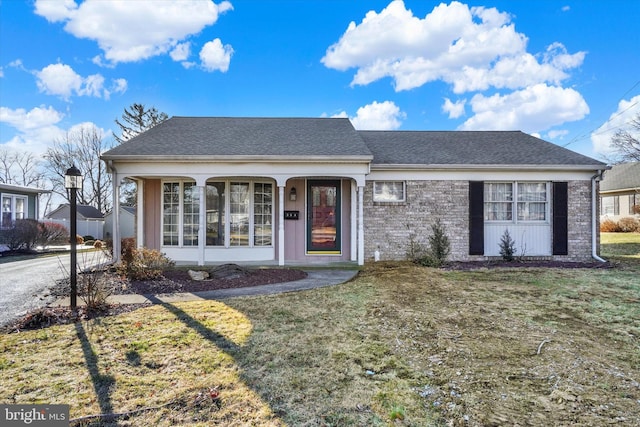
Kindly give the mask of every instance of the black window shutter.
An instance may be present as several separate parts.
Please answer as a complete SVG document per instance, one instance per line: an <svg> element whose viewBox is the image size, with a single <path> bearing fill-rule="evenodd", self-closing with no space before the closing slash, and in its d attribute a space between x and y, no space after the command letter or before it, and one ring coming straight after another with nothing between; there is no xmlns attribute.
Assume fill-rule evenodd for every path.
<svg viewBox="0 0 640 427"><path fill-rule="evenodd" d="M568 255L568 182L553 182L553 221L552 225L553 231L553 255Z"/></svg>
<svg viewBox="0 0 640 427"><path fill-rule="evenodd" d="M484 255L484 181L469 181L469 255Z"/></svg>

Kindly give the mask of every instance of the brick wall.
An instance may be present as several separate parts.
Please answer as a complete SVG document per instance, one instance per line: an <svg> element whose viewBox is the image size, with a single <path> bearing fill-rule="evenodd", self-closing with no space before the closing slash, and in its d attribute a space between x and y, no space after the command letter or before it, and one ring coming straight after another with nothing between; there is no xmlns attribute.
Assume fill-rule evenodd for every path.
<svg viewBox="0 0 640 427"><path fill-rule="evenodd" d="M373 182L367 182L364 194L365 256L366 262L372 259L376 250L380 251L381 260L405 260L412 234L415 241L427 245L432 223L439 217L442 221L451 244L451 259L464 260L468 259L468 181L408 181L406 185L406 201L402 203L389 203L373 202Z"/></svg>
<svg viewBox="0 0 640 427"><path fill-rule="evenodd" d="M364 195L365 261L371 261L377 249L380 253L381 260L406 260L412 236L415 241L427 246L432 224L437 217L442 221L451 244L450 260L463 261L487 259L482 256L469 256L469 214L468 201L469 181L446 181L408 181L406 189L406 201L402 203L389 203L373 202L373 182L367 182ZM569 255L554 258L566 261L586 261L591 259L591 181L569 181L568 186L568 241Z"/></svg>

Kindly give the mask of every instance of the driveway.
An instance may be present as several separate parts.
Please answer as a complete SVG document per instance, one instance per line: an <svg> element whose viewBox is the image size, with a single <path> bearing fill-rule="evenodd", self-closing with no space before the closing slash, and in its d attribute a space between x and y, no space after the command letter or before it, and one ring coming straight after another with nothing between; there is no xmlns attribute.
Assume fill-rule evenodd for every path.
<svg viewBox="0 0 640 427"><path fill-rule="evenodd" d="M0 264L0 325L4 325L34 309L45 306L56 299L49 295L49 289L53 287L58 280L68 277L70 265L70 254L60 254L62 255L42 257L27 260L8 262ZM106 262L106 258L100 252L78 253L78 265L82 268L87 268L92 265Z"/></svg>

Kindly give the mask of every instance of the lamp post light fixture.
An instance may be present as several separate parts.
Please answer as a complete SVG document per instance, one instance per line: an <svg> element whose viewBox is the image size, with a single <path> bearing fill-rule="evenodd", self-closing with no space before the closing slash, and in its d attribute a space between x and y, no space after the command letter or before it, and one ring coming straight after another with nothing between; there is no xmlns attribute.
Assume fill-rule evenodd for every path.
<svg viewBox="0 0 640 427"><path fill-rule="evenodd" d="M70 202L70 243L71 247L70 276L70 283L71 287L70 302L71 309L75 310L77 306L77 190L82 188L83 177L80 171L74 165L65 172L65 188L70 192L69 196Z"/></svg>

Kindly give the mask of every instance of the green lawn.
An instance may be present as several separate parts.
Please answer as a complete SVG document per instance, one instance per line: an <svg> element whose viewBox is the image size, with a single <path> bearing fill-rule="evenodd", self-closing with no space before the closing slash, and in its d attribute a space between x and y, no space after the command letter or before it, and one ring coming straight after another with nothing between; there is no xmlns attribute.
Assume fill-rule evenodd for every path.
<svg viewBox="0 0 640 427"><path fill-rule="evenodd" d="M601 233L601 253L603 257L621 258L640 258L640 233Z"/></svg>

